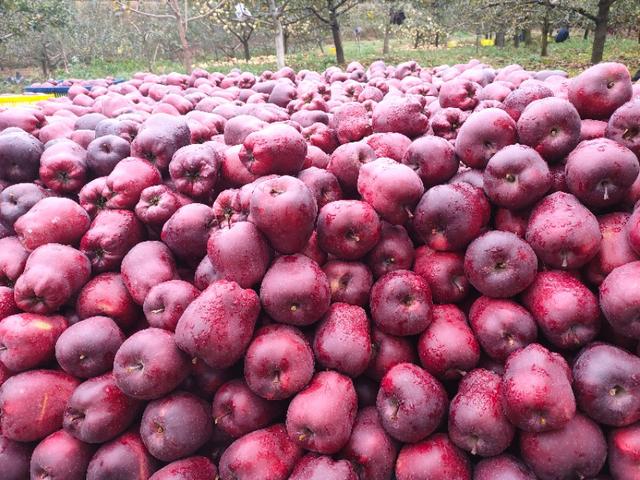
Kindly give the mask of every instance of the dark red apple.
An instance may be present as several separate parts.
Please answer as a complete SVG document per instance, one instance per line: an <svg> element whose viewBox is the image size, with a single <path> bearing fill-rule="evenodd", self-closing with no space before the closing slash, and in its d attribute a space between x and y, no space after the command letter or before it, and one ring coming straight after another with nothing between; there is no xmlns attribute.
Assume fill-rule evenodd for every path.
<svg viewBox="0 0 640 480"><path fill-rule="evenodd" d="M113 374L109 373L88 380L78 386L68 400L63 417L63 429L76 438L84 442L93 444L106 442L121 434L135 421L141 410L141 402L127 396L117 387Z"/></svg>
<svg viewBox="0 0 640 480"><path fill-rule="evenodd" d="M447 182L458 171L459 161L455 154L454 148L450 142L443 138L433 136L425 135L414 140L406 151L401 162L414 170L418 175L427 189L435 185Z"/></svg>
<svg viewBox="0 0 640 480"><path fill-rule="evenodd" d="M331 297L330 287L327 277L317 263L304 255L298 254L278 257L272 264L263 279L260 290L260 300L265 311L276 321L293 325L310 325L320 319L329 308Z"/></svg>
<svg viewBox="0 0 640 480"><path fill-rule="evenodd" d="M314 372L314 356L308 341L297 328L285 325L275 324L264 327L257 331L255 336L246 352L244 362L244 377L250 389L258 395L268 400L279 400L291 397L304 388L311 379Z"/></svg>
<svg viewBox="0 0 640 480"><path fill-rule="evenodd" d="M129 293L119 273L106 273L97 276L90 280L82 289L78 295L76 306L76 311L81 319L97 316L106 316L112 319L122 330L129 330L138 319L140 315L139 308Z"/></svg>
<svg viewBox="0 0 640 480"><path fill-rule="evenodd" d="M469 461L464 452L454 445L446 434L438 433L418 443L404 445L399 453L395 468L395 473L397 480L413 480L418 479L441 480L471 480L471 469Z"/></svg>
<svg viewBox="0 0 640 480"><path fill-rule="evenodd" d="M97 451L88 465L86 480L111 480L115 478L133 478L148 479L160 466L159 462L149 454L138 432L132 430L107 443L103 444Z"/></svg>
<svg viewBox="0 0 640 480"><path fill-rule="evenodd" d="M213 368L225 368L232 365L241 358L250 342L260 309L259 297L253 290L243 289L235 282L220 280L214 282L206 289L188 306L179 320L175 332L175 340L178 346L192 358L197 357Z"/></svg>
<svg viewBox="0 0 640 480"><path fill-rule="evenodd" d="M97 138L90 143L87 148L86 161L88 169L96 176L107 176L112 172L118 162L123 159L130 156L130 143L126 140L116 135L105 135Z"/></svg>
<svg viewBox="0 0 640 480"><path fill-rule="evenodd" d="M146 400L161 398L176 388L189 375L189 361L187 355L177 347L172 333L165 330L154 328L149 328L139 331L126 339L116 353L113 365L113 373L118 387L127 395L137 399Z"/></svg>
<svg viewBox="0 0 640 480"><path fill-rule="evenodd" d="M357 396L350 378L333 371L323 371L314 376L307 387L297 394L291 401L287 411L286 426L289 437L293 442L309 451L325 454L335 454L347 443L356 417L357 409Z"/></svg>
<svg viewBox="0 0 640 480"><path fill-rule="evenodd" d="M545 432L559 429L566 425L576 414L576 406L575 399L571 386L572 379L571 372L566 362L559 354L551 352L539 344L531 344L511 354L507 360L502 381L502 404L505 412L511 423L520 429L529 432Z"/></svg>
<svg viewBox="0 0 640 480"><path fill-rule="evenodd" d="M189 304L199 296L200 292L197 288L190 283L182 280L170 280L159 284L150 289L145 299L143 306L145 317L150 326L158 328L162 328L170 331L174 331L178 321Z"/></svg>
<svg viewBox="0 0 640 480"><path fill-rule="evenodd" d="M632 338L640 338L640 295L635 286L640 270L640 261L635 261L613 269L600 286L600 307L605 317L614 330Z"/></svg>
<svg viewBox="0 0 640 480"><path fill-rule="evenodd" d="M60 366L66 372L79 378L91 378L109 371L112 367L115 354L125 340L125 336L119 327L111 318L102 316L95 316L80 321L72 325L61 334L55 344L55 356Z"/></svg>
<svg viewBox="0 0 640 480"><path fill-rule="evenodd" d="M63 430L53 433L40 442L33 451L30 463L30 470L31 478L36 479L67 480L84 480L88 466L94 452L91 446L73 437Z"/></svg>
<svg viewBox="0 0 640 480"><path fill-rule="evenodd" d="M568 97L583 118L607 119L616 109L632 98L632 85L629 71L623 63L605 62L590 67L572 79L569 84Z"/></svg>

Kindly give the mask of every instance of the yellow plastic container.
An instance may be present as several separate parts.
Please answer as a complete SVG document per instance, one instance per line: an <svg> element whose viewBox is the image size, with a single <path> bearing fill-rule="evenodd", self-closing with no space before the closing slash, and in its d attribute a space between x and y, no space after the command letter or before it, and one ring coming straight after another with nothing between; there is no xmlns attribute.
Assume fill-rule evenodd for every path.
<svg viewBox="0 0 640 480"><path fill-rule="evenodd" d="M492 39L481 39L480 41L480 45L484 47L489 46L493 46L495 45L495 41Z"/></svg>
<svg viewBox="0 0 640 480"><path fill-rule="evenodd" d="M7 95L0 95L0 108L5 107L14 107L27 106L36 103L40 101L47 100L55 97L53 94L19 94L17 95L9 94Z"/></svg>
<svg viewBox="0 0 640 480"><path fill-rule="evenodd" d="M447 48L453 48L458 47L459 43L457 40L448 40L446 46L447 44Z"/></svg>

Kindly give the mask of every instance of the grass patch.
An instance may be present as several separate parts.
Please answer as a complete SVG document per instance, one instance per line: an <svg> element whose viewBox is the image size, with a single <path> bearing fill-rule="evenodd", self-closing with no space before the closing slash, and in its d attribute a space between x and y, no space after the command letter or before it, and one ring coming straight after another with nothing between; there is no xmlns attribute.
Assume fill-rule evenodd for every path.
<svg viewBox="0 0 640 480"><path fill-rule="evenodd" d="M503 48L491 47L476 48L472 39L468 37L461 40L459 46L451 48L443 47L437 48L431 47L415 49L400 40L391 41L390 55L382 56L382 40L354 41L344 41L346 62L359 61L366 66L372 62L381 59L388 63L395 64L409 60L416 60L423 66L433 66L468 62L473 57L498 68L517 63L530 70L553 69L563 69L574 75L590 65L591 41L580 38L573 38L563 43L549 43L549 54L546 58L539 55L539 44L517 48L510 44ZM105 61L95 62L89 65L72 65L67 73L62 70L55 73L57 78L102 78L108 76L129 78L136 71L148 71L148 66L144 62L133 60ZM202 59L197 62L197 66L213 71L227 72L234 68L255 73L260 73L265 70L275 70L276 66L275 56L257 56L248 61L231 58L225 61L217 62ZM607 41L604 60L624 63L633 71L637 70L640 59L640 44L635 40L611 36ZM321 71L335 64L335 51L331 45L327 45L322 50L318 47L303 53L296 53L287 56L287 64L296 70L305 69ZM154 73L168 73L172 71L183 71L180 62L163 61L155 64Z"/></svg>

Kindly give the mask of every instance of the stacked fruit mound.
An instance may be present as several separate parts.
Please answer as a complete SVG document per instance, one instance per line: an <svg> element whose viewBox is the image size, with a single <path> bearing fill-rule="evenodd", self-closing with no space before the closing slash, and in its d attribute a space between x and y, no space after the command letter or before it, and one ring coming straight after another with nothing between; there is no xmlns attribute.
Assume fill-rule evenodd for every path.
<svg viewBox="0 0 640 480"><path fill-rule="evenodd" d="M601 63L570 79L561 71L528 72L516 65L497 70L474 60L464 65L423 68L411 61L397 66L351 64L344 70L248 73L140 74L120 85L69 88L69 96L44 102L36 108L0 111L0 479L99 480L492 480L640 479L640 123L640 90L623 64Z"/></svg>

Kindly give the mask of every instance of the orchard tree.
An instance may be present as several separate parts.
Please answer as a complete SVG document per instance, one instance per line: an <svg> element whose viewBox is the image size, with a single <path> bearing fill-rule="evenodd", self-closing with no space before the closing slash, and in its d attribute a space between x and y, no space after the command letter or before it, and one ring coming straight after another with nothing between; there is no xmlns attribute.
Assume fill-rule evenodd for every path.
<svg viewBox="0 0 640 480"><path fill-rule="evenodd" d="M307 9L321 22L330 28L332 33L333 41L336 52L336 60L338 64L345 64L345 59L340 27L340 22L342 17L359 4L364 2L361 0L312 0L314 1L304 2L308 4Z"/></svg>
<svg viewBox="0 0 640 480"><path fill-rule="evenodd" d="M234 0L224 0L218 9L212 15L215 21L222 26L224 30L234 36L242 44L244 58L247 62L251 59L250 40L259 25L260 17L253 14L259 10L259 1L254 1L244 2L240 4Z"/></svg>
<svg viewBox="0 0 640 480"><path fill-rule="evenodd" d="M221 3L217 1L197 0L166 0L159 2L147 2L146 6L142 0L113 0L126 12L130 12L134 14L159 19L165 19L173 21L176 27L180 41L182 50L182 62L187 73L191 72L193 65L194 58L193 51L188 38L189 27L192 22L212 15L220 7Z"/></svg>

